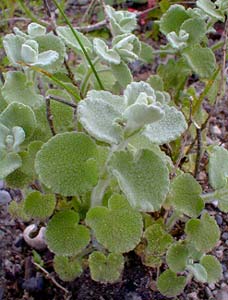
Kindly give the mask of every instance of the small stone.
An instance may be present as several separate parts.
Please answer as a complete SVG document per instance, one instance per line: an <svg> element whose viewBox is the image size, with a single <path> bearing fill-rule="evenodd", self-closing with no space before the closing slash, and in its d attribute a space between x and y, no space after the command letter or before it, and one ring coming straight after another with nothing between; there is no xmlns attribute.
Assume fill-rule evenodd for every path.
<svg viewBox="0 0 228 300"><path fill-rule="evenodd" d="M217 208L218 206L218 200L214 200L210 203L214 204L212 205Z"/></svg>
<svg viewBox="0 0 228 300"><path fill-rule="evenodd" d="M218 292L216 296L216 300L227 300L228 298L228 286L226 286L219 291Z"/></svg>
<svg viewBox="0 0 228 300"><path fill-rule="evenodd" d="M212 297L213 295L209 287L206 287L205 290L205 292L208 298Z"/></svg>
<svg viewBox="0 0 228 300"><path fill-rule="evenodd" d="M7 204L11 201L11 197L9 193L8 192L4 190L0 190L0 207L1 205L5 205Z"/></svg>
<svg viewBox="0 0 228 300"><path fill-rule="evenodd" d="M0 180L0 189L3 189L4 187L4 181L2 180Z"/></svg>
<svg viewBox="0 0 228 300"><path fill-rule="evenodd" d="M223 221L222 217L220 215L216 215L215 218L218 225L222 225Z"/></svg>
<svg viewBox="0 0 228 300"><path fill-rule="evenodd" d="M215 288L215 284L214 283L210 283L209 286L210 290L214 290Z"/></svg>
<svg viewBox="0 0 228 300"><path fill-rule="evenodd" d="M214 126L212 126L211 130L213 134L217 135L221 135L221 129L216 125Z"/></svg>
<svg viewBox="0 0 228 300"><path fill-rule="evenodd" d="M217 258L222 258L223 256L223 250L217 250L216 253Z"/></svg>
<svg viewBox="0 0 228 300"><path fill-rule="evenodd" d="M125 300L142 300L141 296L134 292L132 292L128 293L125 297Z"/></svg>
<svg viewBox="0 0 228 300"><path fill-rule="evenodd" d="M222 239L226 241L227 239L228 241L228 232L224 232L221 237Z"/></svg>
<svg viewBox="0 0 228 300"><path fill-rule="evenodd" d="M28 279L23 282L22 287L28 291L29 292L35 292L35 291L37 292L42 290L44 286L44 282L43 277L39 276L40 277L32 277Z"/></svg>
<svg viewBox="0 0 228 300"><path fill-rule="evenodd" d="M191 292L193 293L188 294L189 299L192 300L198 300L198 296L196 292Z"/></svg>

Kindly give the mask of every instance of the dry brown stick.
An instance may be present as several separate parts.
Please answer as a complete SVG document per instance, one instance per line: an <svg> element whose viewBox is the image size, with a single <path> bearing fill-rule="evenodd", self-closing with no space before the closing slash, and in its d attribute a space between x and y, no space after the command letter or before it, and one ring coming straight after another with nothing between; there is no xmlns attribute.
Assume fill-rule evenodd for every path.
<svg viewBox="0 0 228 300"><path fill-rule="evenodd" d="M63 99L60 97L52 95L50 95L48 96L50 100L53 100L67 105L70 106L75 109L76 107L77 109L77 104L76 104L72 102L67 101Z"/></svg>
<svg viewBox="0 0 228 300"><path fill-rule="evenodd" d="M92 0L88 6L81 20L82 24L83 23L85 22L88 15L93 8L94 4L95 4L96 0Z"/></svg>
<svg viewBox="0 0 228 300"><path fill-rule="evenodd" d="M197 180L199 175L200 169L200 164L202 156L202 133L201 128L196 128L197 145L197 150L195 166L194 175L194 176Z"/></svg>
<svg viewBox="0 0 228 300"><path fill-rule="evenodd" d="M46 278L51 280L55 286L59 288L60 289L65 292L66 295L70 295L70 292L60 284L56 281L56 279L52 276L51 275L49 272L37 263L33 261L33 264L45 274Z"/></svg>
<svg viewBox="0 0 228 300"><path fill-rule="evenodd" d="M45 98L46 102L46 115L49 126L53 136L57 135L56 134L56 132L54 126L53 120L53 116L51 112L50 101L50 97L48 96Z"/></svg>

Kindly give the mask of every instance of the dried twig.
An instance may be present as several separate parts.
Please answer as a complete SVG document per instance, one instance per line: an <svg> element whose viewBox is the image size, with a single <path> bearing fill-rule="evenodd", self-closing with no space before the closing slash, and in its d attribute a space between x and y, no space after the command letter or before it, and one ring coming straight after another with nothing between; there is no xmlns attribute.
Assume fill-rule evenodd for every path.
<svg viewBox="0 0 228 300"><path fill-rule="evenodd" d="M92 9L93 9L94 5L97 0L92 0L88 6L81 20L82 24L83 23L85 22L87 17Z"/></svg>
<svg viewBox="0 0 228 300"><path fill-rule="evenodd" d="M76 107L77 109L77 104L76 104L72 102L67 101L63 99L60 97L52 95L50 95L47 97L51 100L53 100L67 105L70 106L75 109Z"/></svg>
<svg viewBox="0 0 228 300"><path fill-rule="evenodd" d="M45 274L46 278L51 280L54 285L63 291L64 291L64 293L68 296L70 296L71 293L69 291L56 281L56 279L45 269L37 263L33 261L33 264Z"/></svg>
<svg viewBox="0 0 228 300"><path fill-rule="evenodd" d="M54 126L53 120L53 116L51 112L50 101L50 97L48 96L44 99L46 99L46 114L48 123L53 136L57 135L56 134L56 132Z"/></svg>
<svg viewBox="0 0 228 300"><path fill-rule="evenodd" d="M201 128L197 127L199 128L196 128L197 145L197 152L195 165L194 176L197 180L199 175L200 169L200 164L202 156L202 133Z"/></svg>

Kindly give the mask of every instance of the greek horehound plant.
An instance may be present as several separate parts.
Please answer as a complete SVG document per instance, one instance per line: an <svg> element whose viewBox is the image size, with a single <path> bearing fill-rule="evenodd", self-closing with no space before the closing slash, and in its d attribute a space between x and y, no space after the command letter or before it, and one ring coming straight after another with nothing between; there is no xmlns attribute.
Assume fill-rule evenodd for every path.
<svg viewBox="0 0 228 300"><path fill-rule="evenodd" d="M200 185L192 175L174 167L171 157L161 150L161 145L173 143L189 128L185 116L175 105L173 100L167 92L167 77L156 75L151 76L147 82L134 82L128 64L142 57L141 53L144 46L132 32L136 25L136 16L132 13L117 11L107 6L106 12L113 37L111 44L98 38L92 40L70 26L60 26L56 28L57 36L47 32L44 27L31 22L25 34L17 28L4 38L4 46L9 62L18 70L5 73L5 81L1 89L0 138L0 176L10 187L21 188L23 198L21 202L13 201L9 208L13 216L32 222L39 227L46 226L45 237L48 248L55 254L53 265L60 278L66 281L73 281L89 266L92 279L102 283L113 283L121 279L125 259L123 254L133 250L141 257L143 264L158 270L162 266L166 269L157 279L157 286L161 293L167 296L175 296L182 292L186 284L192 277L201 282L216 282L221 277L221 267L219 261L209 253L219 240L219 229L213 217L204 211L204 201L218 200L220 209L227 211L227 185L228 167L225 162L228 151L218 146L210 150L209 176L211 184L215 191L204 195ZM177 64L180 73L189 75L191 70L203 78L210 77L216 67L213 52L205 46L206 34L212 27L214 21L203 5L200 0L197 9L188 10L174 4L160 20L161 31L166 34L169 42L168 50L181 57ZM75 70L76 84L67 77L63 65L67 47L71 48L82 60ZM172 229L179 218L186 224L179 239L172 236ZM197 33L193 24L200 24ZM164 209L169 218L162 218ZM215 12L220 11L220 6L215 6ZM104 84L105 90L101 90L100 82ZM159 219L154 218L155 213L161 215ZM181 93L186 93L182 84ZM193 56L196 49L199 56ZM159 71L161 75L166 71Z"/></svg>

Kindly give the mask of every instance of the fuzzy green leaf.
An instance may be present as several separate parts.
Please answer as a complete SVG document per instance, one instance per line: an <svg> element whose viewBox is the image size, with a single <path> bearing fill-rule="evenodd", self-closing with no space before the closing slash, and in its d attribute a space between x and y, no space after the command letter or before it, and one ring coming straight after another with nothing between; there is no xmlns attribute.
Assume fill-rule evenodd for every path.
<svg viewBox="0 0 228 300"><path fill-rule="evenodd" d="M201 258L200 263L206 270L207 272L207 282L210 283L214 283L220 280L222 275L222 267L220 263L217 258L211 255L206 255Z"/></svg>
<svg viewBox="0 0 228 300"><path fill-rule="evenodd" d="M53 264L55 272L57 273L61 280L66 281L72 281L75 279L80 276L83 271L81 264L77 259L74 259L63 256L57 256L57 254L54 258Z"/></svg>
<svg viewBox="0 0 228 300"><path fill-rule="evenodd" d="M39 219L43 220L51 216L55 208L56 202L55 195L53 194L46 194L44 195L37 191L33 191L35 192L32 192L26 197L25 202L25 213L32 218Z"/></svg>
<svg viewBox="0 0 228 300"><path fill-rule="evenodd" d="M187 12L185 10L184 6L176 4L174 5L172 5L165 14L164 13L160 20L160 31L165 35L169 34L168 33L173 31L177 33L178 35L181 26L183 22L189 18L189 16Z"/></svg>
<svg viewBox="0 0 228 300"><path fill-rule="evenodd" d="M9 104L5 110L0 114L0 122L9 128L12 128L16 126L23 128L27 140L31 135L32 135L36 127L36 120L35 115L32 109L28 106L21 103L16 102L12 102L14 103Z"/></svg>
<svg viewBox="0 0 228 300"><path fill-rule="evenodd" d="M160 209L164 201L169 188L169 181L168 170L163 160L153 152L145 149L146 150L139 151L135 157L129 152L119 152L114 154L111 160L110 165L111 172L117 179L121 189L125 194L131 206L138 210L146 212L151 211L149 212L155 211Z"/></svg>
<svg viewBox="0 0 228 300"><path fill-rule="evenodd" d="M114 283L119 280L124 266L124 259L122 255L121 254L111 253L107 256L105 256L102 252L96 251L94 251L89 257L89 266L92 279L101 283Z"/></svg>
<svg viewBox="0 0 228 300"><path fill-rule="evenodd" d="M113 95L109 92L103 91L90 91L87 95L86 99L80 102L78 106L78 116L79 120L87 131L94 137L99 140L112 144L117 144L123 139L122 134L123 135L121 126L117 123L118 119L121 119L121 114L125 106L123 97Z"/></svg>
<svg viewBox="0 0 228 300"><path fill-rule="evenodd" d="M201 18L192 18L187 20L182 24L180 29L183 30L189 34L188 41L187 39L188 44L199 44L205 36L207 30L205 21Z"/></svg>
<svg viewBox="0 0 228 300"><path fill-rule="evenodd" d="M112 64L111 67L111 71L112 69L113 74L120 85L124 88L133 81L133 77L129 68L125 62L121 61L121 63L117 65Z"/></svg>
<svg viewBox="0 0 228 300"><path fill-rule="evenodd" d="M96 184L98 179L98 169L96 164L97 152L96 146L90 137L82 133L67 132L69 133L58 134L45 143L37 154L35 162L35 168L42 182L55 193L59 193L65 196L71 196L81 194L91 190Z"/></svg>
<svg viewBox="0 0 228 300"><path fill-rule="evenodd" d="M116 253L122 253L127 252L133 250L140 241L143 225L141 214L132 209L125 198L119 195L114 195L109 199L108 204L108 208L104 207L96 207L89 210L86 217L86 222L88 226L90 226L95 233L96 239L110 251Z"/></svg>
<svg viewBox="0 0 228 300"><path fill-rule="evenodd" d="M197 2L196 0L196 5L201 9L209 16L215 19L222 21L224 20L224 16L223 16L222 12L217 9L216 8L216 4L209 0L198 0Z"/></svg>
<svg viewBox="0 0 228 300"><path fill-rule="evenodd" d="M160 121L147 125L145 129L142 133L144 135L154 143L158 144L162 144L167 143L176 139L187 129L187 124L185 120L184 115L174 107L171 107L167 105L163 105L162 107L165 113L165 115Z"/></svg>
<svg viewBox="0 0 228 300"><path fill-rule="evenodd" d="M225 213L228 213L228 184L226 184L223 188L219 189L216 190L214 195L214 199L218 200L218 205L219 209Z"/></svg>
<svg viewBox="0 0 228 300"><path fill-rule="evenodd" d="M25 42L25 38L20 36L17 36L13 34L8 34L4 37L3 41L3 45L6 52L7 56L9 60L12 65L17 67L20 65L17 63L22 61L21 54L21 48L24 42Z"/></svg>
<svg viewBox="0 0 228 300"><path fill-rule="evenodd" d="M39 59L40 63L42 63L41 67L48 70L50 72L55 72L59 70L62 66L66 53L66 51L65 46L60 37L54 35L54 34L50 33L49 34L38 36L37 36L33 39L36 40L39 45L39 52L40 54ZM50 54L54 52L58 53L58 58L56 55L56 59L50 59ZM48 55L49 53L49 58L47 57ZM49 60L46 62L44 61Z"/></svg>
<svg viewBox="0 0 228 300"><path fill-rule="evenodd" d="M143 101L139 102L139 98L142 93L147 97L147 99L143 99L141 100L145 100L150 103L151 103L155 102L156 98L154 89L147 83L142 81L138 82L133 82L127 86L124 92L124 96L126 99L128 106L129 106L136 103L146 103Z"/></svg>
<svg viewBox="0 0 228 300"><path fill-rule="evenodd" d="M189 34L184 30L180 30L179 35L175 34L177 33L173 31L167 34L167 39L170 44L172 48L179 50L181 50L187 46L187 41L189 37Z"/></svg>
<svg viewBox="0 0 228 300"><path fill-rule="evenodd" d="M57 28L57 32L58 34L63 40L68 47L72 48L77 52L81 54L83 53L79 44L75 38L71 30L68 26L60 26L58 27ZM79 37L86 50L90 53L92 53L92 44L88 38L83 34L75 29L74 29Z"/></svg>
<svg viewBox="0 0 228 300"><path fill-rule="evenodd" d="M186 225L185 231L189 240L192 242L197 250L205 253L213 249L213 248L219 240L220 232L219 228L216 222L213 217L211 217L208 213L204 213L201 218L202 219L192 219L187 222Z"/></svg>
<svg viewBox="0 0 228 300"><path fill-rule="evenodd" d="M53 218L49 221L46 232L46 239L49 249L56 254L61 256L72 256L76 255L84 249L88 244L90 240L90 235L89 231L86 227L82 225L78 225L79 217L78 213L72 211L68 211L66 210L55 214Z"/></svg>
<svg viewBox="0 0 228 300"><path fill-rule="evenodd" d="M16 153L12 152L8 153L4 153L0 152L0 179L4 179L6 177L21 166L22 164L22 162L20 156Z"/></svg>
<svg viewBox="0 0 228 300"><path fill-rule="evenodd" d="M188 248L184 245L179 242L180 243L175 243L170 246L167 252L166 256L166 260L169 267L173 272L181 272L185 270L187 264L188 252Z"/></svg>
<svg viewBox="0 0 228 300"><path fill-rule="evenodd" d="M192 47L186 48L183 53L183 55L186 59L189 65L193 71L194 72L198 75L203 78L210 78L212 75L216 67L216 63L215 56L213 52L210 48L204 48L199 45L195 45Z"/></svg>
<svg viewBox="0 0 228 300"><path fill-rule="evenodd" d="M145 230L144 237L147 241L147 246L145 250L144 264L151 267L158 267L161 265L162 261L161 259L168 247L172 242L173 240L172 236L165 231L160 224L155 224L150 226Z"/></svg>
<svg viewBox="0 0 228 300"><path fill-rule="evenodd" d="M133 13L126 11L116 11L110 6L106 5L105 9L110 21L111 30L113 35L117 35L125 33L129 33L133 31L135 28L137 24L136 19L136 15Z"/></svg>
<svg viewBox="0 0 228 300"><path fill-rule="evenodd" d="M32 22L32 23L29 24L27 29L28 35L30 35L32 37L40 36L41 35L45 35L46 33L46 28L43 26L37 23Z"/></svg>
<svg viewBox="0 0 228 300"><path fill-rule="evenodd" d="M188 265L187 268L194 276L196 280L203 283L207 282L207 272L205 268L200 264L198 263L194 263L196 264Z"/></svg>
<svg viewBox="0 0 228 300"><path fill-rule="evenodd" d="M215 189L219 189L223 188L226 184L227 183L228 171L228 152L225 148L217 146L215 146L210 154L209 159L209 179L211 186Z"/></svg>
<svg viewBox="0 0 228 300"><path fill-rule="evenodd" d="M146 82L156 91L163 91L164 89L164 83L162 79L159 75L150 75L150 76L147 80Z"/></svg>
<svg viewBox="0 0 228 300"><path fill-rule="evenodd" d="M183 290L186 284L186 278L183 276L178 276L172 271L168 269L160 275L157 282L157 286L160 292L164 295L168 297L174 297L180 294Z"/></svg>
<svg viewBox="0 0 228 300"><path fill-rule="evenodd" d="M33 83L32 82L28 82L24 73L16 71L10 71L6 73L6 74L4 86L2 88L2 94L7 103L18 102L27 105L32 106L30 107L38 106L42 103L43 99L43 97L35 92Z"/></svg>
<svg viewBox="0 0 228 300"><path fill-rule="evenodd" d="M24 208L24 201L22 201L18 202L14 200L12 201L11 201L8 207L8 210L12 217L16 219L17 218L18 218L26 222L27 222L31 219L26 215Z"/></svg>
<svg viewBox="0 0 228 300"><path fill-rule="evenodd" d="M120 64L121 59L118 53L112 49L109 49L105 42L103 40L96 38L93 41L94 49L97 55L102 59L107 62L111 64Z"/></svg>
<svg viewBox="0 0 228 300"><path fill-rule="evenodd" d="M175 178L172 182L171 186L171 190L169 200L176 210L187 215L191 217L196 217L200 214L204 207L204 202L200 195L202 194L202 189L200 185L191 174L184 174Z"/></svg>

